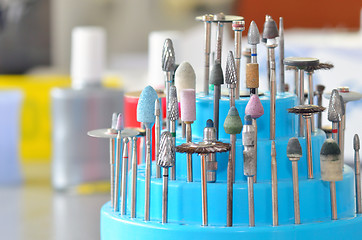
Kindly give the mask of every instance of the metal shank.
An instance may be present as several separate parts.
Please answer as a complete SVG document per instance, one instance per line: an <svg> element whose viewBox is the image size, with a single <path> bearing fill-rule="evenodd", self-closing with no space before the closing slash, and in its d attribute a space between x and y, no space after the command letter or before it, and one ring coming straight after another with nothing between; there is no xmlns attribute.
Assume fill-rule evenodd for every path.
<svg viewBox="0 0 362 240"><path fill-rule="evenodd" d="M293 182L293 190L294 208L294 212L295 224L300 224L300 213L299 194L299 189L298 170L298 162L295 160L290 159L292 160L292 164Z"/></svg>
<svg viewBox="0 0 362 240"><path fill-rule="evenodd" d="M270 59L269 57L270 63L270 138L271 140L275 140L275 111L276 91L276 80L275 61L275 49L270 47L269 49L269 53Z"/></svg>
<svg viewBox="0 0 362 240"><path fill-rule="evenodd" d="M124 138L123 141L123 149L122 164L121 173L122 171L121 178L121 215L125 215L126 213L126 192L127 184L128 160L128 138Z"/></svg>
<svg viewBox="0 0 362 240"><path fill-rule="evenodd" d="M207 196L207 188L206 169L206 154L202 154L201 157L201 179L202 197L202 224L203 226L207 226L208 224L208 215Z"/></svg>
<svg viewBox="0 0 362 240"><path fill-rule="evenodd" d="M254 203L254 191L253 186L254 182L253 181L253 177L249 176L248 178L247 176L248 186L248 194L249 212L249 225L250 227L254 227L255 225L255 220Z"/></svg>
<svg viewBox="0 0 362 240"><path fill-rule="evenodd" d="M136 201L137 183L137 137L135 137L134 136L133 141L132 152L133 150L132 157L132 186L131 205L131 218L135 218L136 216Z"/></svg>
<svg viewBox="0 0 362 240"><path fill-rule="evenodd" d="M145 171L145 217L144 215L145 221L149 221L150 219L150 188L151 168L151 128L146 126L146 152Z"/></svg>
<svg viewBox="0 0 362 240"><path fill-rule="evenodd" d="M187 153L187 181L189 182L193 182L193 176L192 159L192 154ZM186 123L186 142L192 142L192 134L191 123Z"/></svg>
<svg viewBox="0 0 362 240"><path fill-rule="evenodd" d="M163 168L163 184L162 201L162 223L167 223L168 219L168 168Z"/></svg>
<svg viewBox="0 0 362 240"><path fill-rule="evenodd" d="M175 147L176 141L176 122L174 121L170 121L170 132L172 135L173 144ZM171 166L170 180L176 180L176 162L175 163L172 168ZM176 160L176 159L174 156L175 162Z"/></svg>

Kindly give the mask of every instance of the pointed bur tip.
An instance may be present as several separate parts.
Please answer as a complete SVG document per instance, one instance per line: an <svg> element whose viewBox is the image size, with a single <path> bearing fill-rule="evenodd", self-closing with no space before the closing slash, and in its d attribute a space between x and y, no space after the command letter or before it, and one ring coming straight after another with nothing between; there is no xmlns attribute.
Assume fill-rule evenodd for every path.
<svg viewBox="0 0 362 240"><path fill-rule="evenodd" d="M138 122L149 123L154 123L155 119L155 101L158 97L157 92L150 86L146 86L143 90L140 96L137 106L137 120Z"/></svg>
<svg viewBox="0 0 362 240"><path fill-rule="evenodd" d="M175 146L174 146L171 133L167 131L165 131L161 134L160 143L160 148L158 153L157 164L159 166L166 168L174 166L175 160L174 155L175 157Z"/></svg>
<svg viewBox="0 0 362 240"><path fill-rule="evenodd" d="M225 78L225 82L229 85L233 85L236 84L237 78L236 74L236 70L234 58L232 51L229 51L227 59L226 68Z"/></svg>
<svg viewBox="0 0 362 240"><path fill-rule="evenodd" d="M122 131L124 127L123 126L123 115L121 112L119 115L118 113L116 128L117 131Z"/></svg>
<svg viewBox="0 0 362 240"><path fill-rule="evenodd" d="M260 34L257 25L254 21L252 21L249 27L248 36L247 34L248 44L252 45L256 45L260 43Z"/></svg>
<svg viewBox="0 0 362 240"><path fill-rule="evenodd" d="M357 134L355 134L353 140L353 146L355 151L359 151L360 149L360 144L359 135Z"/></svg>
<svg viewBox="0 0 362 240"><path fill-rule="evenodd" d="M166 72L170 72L174 70L175 64L175 55L172 40L168 38L167 38L164 43L163 47L162 56L162 70Z"/></svg>
<svg viewBox="0 0 362 240"><path fill-rule="evenodd" d="M340 122L342 118L343 112L343 104L341 100L340 96L337 89L333 89L331 94L330 99L328 113L328 120L332 122Z"/></svg>

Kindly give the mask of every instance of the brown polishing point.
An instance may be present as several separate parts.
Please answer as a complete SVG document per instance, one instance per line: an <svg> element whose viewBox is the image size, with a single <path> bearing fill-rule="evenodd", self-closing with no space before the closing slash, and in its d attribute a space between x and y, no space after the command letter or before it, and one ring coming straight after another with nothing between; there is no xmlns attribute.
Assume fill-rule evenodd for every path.
<svg viewBox="0 0 362 240"><path fill-rule="evenodd" d="M249 88L258 88L259 86L259 71L258 66L260 66L256 63L248 63L246 66L246 87Z"/></svg>

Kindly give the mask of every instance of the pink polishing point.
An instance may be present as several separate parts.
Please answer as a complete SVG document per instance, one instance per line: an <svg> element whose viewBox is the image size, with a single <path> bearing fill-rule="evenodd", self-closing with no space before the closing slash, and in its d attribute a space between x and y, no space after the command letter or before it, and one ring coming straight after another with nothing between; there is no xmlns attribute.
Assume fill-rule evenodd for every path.
<svg viewBox="0 0 362 240"><path fill-rule="evenodd" d="M195 94L195 90L193 89L185 89L181 91L181 97L180 95L181 103L181 120L185 122L194 122L196 119L196 104L195 106L196 101Z"/></svg>
<svg viewBox="0 0 362 240"><path fill-rule="evenodd" d="M264 114L264 110L260 100L258 96L255 94L251 96L249 101L245 109L245 113L246 115L250 115L252 118L256 119L260 117Z"/></svg>
<svg viewBox="0 0 362 240"><path fill-rule="evenodd" d="M122 131L123 129L123 116L121 112L118 116L117 120L116 129L118 131Z"/></svg>

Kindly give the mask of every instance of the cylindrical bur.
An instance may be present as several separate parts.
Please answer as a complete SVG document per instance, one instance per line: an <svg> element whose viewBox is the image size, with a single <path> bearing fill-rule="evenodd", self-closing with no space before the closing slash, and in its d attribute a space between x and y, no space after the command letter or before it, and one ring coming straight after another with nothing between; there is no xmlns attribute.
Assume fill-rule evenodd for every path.
<svg viewBox="0 0 362 240"><path fill-rule="evenodd" d="M252 120L250 115L245 116L245 123L243 129L242 137L242 141L244 146L243 157L244 155L244 175L248 177L253 176L256 174L256 166L255 149L254 147L255 143L255 130L253 125L252 124Z"/></svg>
<svg viewBox="0 0 362 240"><path fill-rule="evenodd" d="M322 146L320 154L321 180L330 182L330 190L332 218L333 220L337 220L337 212L336 193L336 189L335 182L343 180L343 169L341 157L341 152L339 147L337 143L332 139L327 139Z"/></svg>
<svg viewBox="0 0 362 240"><path fill-rule="evenodd" d="M246 87L250 89L260 88L259 87L259 64L257 63L248 63L246 66Z"/></svg>
<svg viewBox="0 0 362 240"><path fill-rule="evenodd" d="M192 142L192 136L191 125L196 119L196 103L195 90L193 89L186 89L182 90L180 94L181 94L180 99L181 97L181 119L186 125L186 142ZM192 183L193 179L192 155L192 154L187 153L187 181Z"/></svg>
<svg viewBox="0 0 362 240"><path fill-rule="evenodd" d="M214 182L216 181L216 177L217 163L215 158L215 154L209 154L207 158L206 159L206 166L207 182ZM206 123L206 127L204 128L203 137L203 141L206 143L212 143L216 141L216 130L214 126L213 121L210 119L208 119Z"/></svg>

